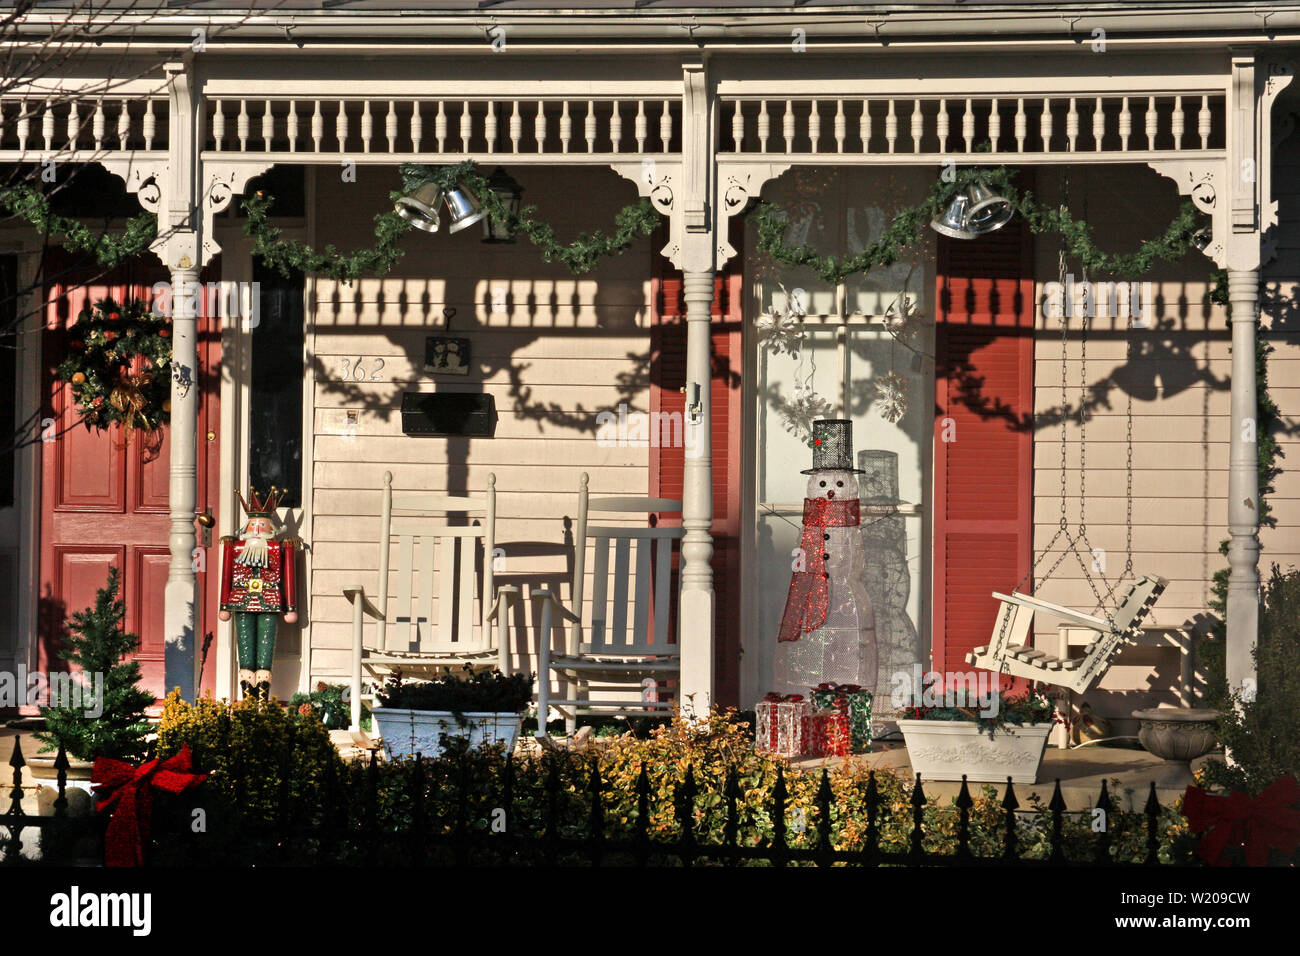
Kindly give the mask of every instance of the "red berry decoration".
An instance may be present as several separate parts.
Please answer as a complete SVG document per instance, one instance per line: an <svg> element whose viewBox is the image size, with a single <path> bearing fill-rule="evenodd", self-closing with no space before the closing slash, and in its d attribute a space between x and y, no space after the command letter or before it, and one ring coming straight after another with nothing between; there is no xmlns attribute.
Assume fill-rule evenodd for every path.
<svg viewBox="0 0 1300 956"><path fill-rule="evenodd" d="M170 329L164 328L158 331L158 335L163 338L168 338L170 335Z"/></svg>
<svg viewBox="0 0 1300 956"><path fill-rule="evenodd" d="M118 321L120 318L120 313L116 312L112 312L108 314L108 319L111 321Z"/></svg>

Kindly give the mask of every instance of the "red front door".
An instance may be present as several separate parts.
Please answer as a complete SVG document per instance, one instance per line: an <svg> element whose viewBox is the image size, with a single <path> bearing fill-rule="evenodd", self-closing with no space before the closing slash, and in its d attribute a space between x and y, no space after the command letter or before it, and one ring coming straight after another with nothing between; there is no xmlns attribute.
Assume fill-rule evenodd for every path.
<svg viewBox="0 0 1300 956"><path fill-rule="evenodd" d="M38 667L43 671L65 669L57 654L69 613L91 606L112 565L119 568L126 611L125 628L141 637L142 685L160 699L164 696L164 596L170 558L168 539L169 442L166 427L148 438L137 433L125 444L119 430L89 431L82 424L69 386L55 379L53 371L67 351L71 328L85 305L102 299L154 301L153 284L167 280L167 273L154 261L126 266L82 283L77 277L92 274L60 252L46 255L45 326L42 348L42 393L45 397L46 434L55 436L41 445L40 574L38 620ZM199 507L209 500L207 490L219 461L217 437L220 340L218 322L206 307L200 322L200 402L197 465ZM214 627L215 615L207 606L207 550L197 564L202 600L199 634L206 636ZM203 687L213 686L216 653L211 653L203 671Z"/></svg>

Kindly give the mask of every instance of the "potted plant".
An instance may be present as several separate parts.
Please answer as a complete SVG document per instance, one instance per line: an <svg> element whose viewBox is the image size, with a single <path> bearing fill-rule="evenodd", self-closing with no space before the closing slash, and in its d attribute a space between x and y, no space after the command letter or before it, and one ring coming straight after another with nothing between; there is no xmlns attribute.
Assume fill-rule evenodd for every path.
<svg viewBox="0 0 1300 956"><path fill-rule="evenodd" d="M418 753L428 756L441 755L448 738L462 738L465 746L471 748L487 744L503 744L508 752L512 750L519 734L524 712L531 700L533 677L521 674L505 675L496 669L475 671L467 664L462 675L449 670L431 681L404 680L399 672L390 678L377 693L377 705L372 712L376 727L391 757L406 757Z"/></svg>
<svg viewBox="0 0 1300 956"><path fill-rule="evenodd" d="M969 782L1001 783L1009 778L1016 783L1036 783L1049 733L1053 725L1053 708L1047 697L1037 691L1009 697L996 691L983 701L966 701L960 694L943 697L941 706L916 706L903 708L903 717L896 722L902 732L913 771L920 774L923 780L960 780L964 774Z"/></svg>
<svg viewBox="0 0 1300 956"><path fill-rule="evenodd" d="M72 614L66 644L58 656L77 670L67 685L69 699L50 701L51 705L39 709L46 728L34 736L43 743L42 755L32 758L33 777L50 780L57 778L54 754L62 745L69 759L68 785L89 791L91 771L95 759L102 756L133 762L143 759L146 751L145 739L150 729L144 710L155 702L152 694L138 687L141 674L139 662L124 659L139 649L140 637L123 629L125 606L119 598L120 581L118 569L111 567L105 588L98 589L94 606Z"/></svg>

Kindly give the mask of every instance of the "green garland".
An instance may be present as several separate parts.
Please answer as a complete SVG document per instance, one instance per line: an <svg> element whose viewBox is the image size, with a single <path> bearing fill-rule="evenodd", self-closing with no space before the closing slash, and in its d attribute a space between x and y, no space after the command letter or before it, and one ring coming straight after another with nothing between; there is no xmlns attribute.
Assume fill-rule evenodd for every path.
<svg viewBox="0 0 1300 956"><path fill-rule="evenodd" d="M568 244L557 241L553 226L536 218L536 206L523 207L517 214L511 213L472 160L439 167L405 163L399 167L406 193L432 181L444 190L460 185L472 192L488 216L514 233L523 235L541 249L543 261L559 261L575 274L589 273L602 257L624 253L638 238L654 233L661 218L647 199L626 207L615 216L615 231L608 235L600 230L583 234ZM413 226L392 210L374 216L376 242L374 246L342 253L330 244L319 251L302 242L282 238L281 231L269 223L271 198L259 192L241 203L248 215L245 231L253 240L253 253L285 275L292 269L349 282L368 274L383 275L391 271L403 254L399 242ZM404 193L392 191L389 198L395 203Z"/></svg>
<svg viewBox="0 0 1300 956"><path fill-rule="evenodd" d="M157 235L157 219L153 213L145 212L127 221L125 230L120 234L114 235L95 230L78 220L58 215L51 210L48 196L28 185L19 185L0 193L0 205L11 215L25 219L44 235L60 237L62 246L72 252L89 252L101 266L109 269L147 250Z"/></svg>
<svg viewBox="0 0 1300 956"><path fill-rule="evenodd" d="M920 205L898 212L877 240L852 257L840 258L824 255L810 245L789 246L783 240L789 224L788 216L777 204L762 200L756 215L759 248L778 262L790 267L810 267L824 282L837 283L854 274L897 262L905 248L919 240L931 220L945 211L955 196L977 179L1009 200L1034 233L1051 232L1061 234L1068 255L1078 258L1089 270L1134 278L1148 272L1157 259L1177 262L1192 246L1192 237L1203 218L1192 203L1185 202L1162 236L1143 242L1135 253L1109 254L1095 246L1088 223L1074 219L1066 208L1042 206L1035 202L1031 193L1020 195L1013 184L1014 170L1003 167L972 167L960 170L951 182L938 180Z"/></svg>

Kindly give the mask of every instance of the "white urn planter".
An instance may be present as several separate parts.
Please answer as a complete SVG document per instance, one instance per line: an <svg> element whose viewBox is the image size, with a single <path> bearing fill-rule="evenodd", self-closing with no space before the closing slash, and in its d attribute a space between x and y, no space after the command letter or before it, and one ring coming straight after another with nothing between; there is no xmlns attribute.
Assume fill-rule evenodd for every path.
<svg viewBox="0 0 1300 956"><path fill-rule="evenodd" d="M470 749L487 744L504 744L507 753L512 752L521 729L523 714L515 712L464 712L462 724L452 712L376 707L371 711L378 733L389 755L394 758L409 757L419 753L427 757L438 757L443 751L443 737L466 738Z"/></svg>
<svg viewBox="0 0 1300 956"><path fill-rule="evenodd" d="M987 731L981 732L976 721L900 720L896 721L903 734L913 772L921 775L922 780L959 781L964 774L971 783L1003 783L1009 776L1013 783L1036 783L1052 723L999 726L991 739Z"/></svg>

